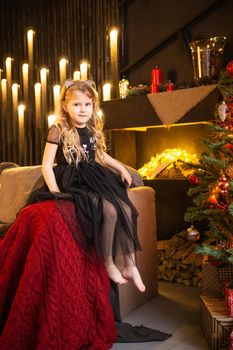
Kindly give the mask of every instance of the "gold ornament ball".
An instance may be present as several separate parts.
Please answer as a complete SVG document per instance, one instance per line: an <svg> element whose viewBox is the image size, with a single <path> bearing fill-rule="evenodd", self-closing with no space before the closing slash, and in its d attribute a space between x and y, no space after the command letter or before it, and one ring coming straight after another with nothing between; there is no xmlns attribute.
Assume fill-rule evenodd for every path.
<svg viewBox="0 0 233 350"><path fill-rule="evenodd" d="M193 227L195 226L191 226L191 227L187 229L186 239L189 241L193 241L194 242L199 240L200 236L200 235L199 231L195 228Z"/></svg>

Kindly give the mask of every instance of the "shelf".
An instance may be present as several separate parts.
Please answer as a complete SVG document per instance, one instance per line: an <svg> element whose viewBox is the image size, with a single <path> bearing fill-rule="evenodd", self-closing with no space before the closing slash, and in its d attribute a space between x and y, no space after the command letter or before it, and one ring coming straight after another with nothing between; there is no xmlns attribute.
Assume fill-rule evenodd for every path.
<svg viewBox="0 0 233 350"><path fill-rule="evenodd" d="M175 123L175 125L180 125L188 123L204 123L213 120L214 116L214 109L216 105L220 100L220 95L216 85L210 85L201 87L178 90L170 92L164 92L139 96L132 96L125 99L118 99L104 102L100 105L105 117L105 130L124 130L129 129L138 130L153 127L163 126L161 119L164 120L156 112L156 106L161 109L164 103L164 108L170 111L173 105L174 113L177 112L177 108L180 108L180 117ZM176 109L175 103L178 104ZM186 109L187 113L183 114Z"/></svg>

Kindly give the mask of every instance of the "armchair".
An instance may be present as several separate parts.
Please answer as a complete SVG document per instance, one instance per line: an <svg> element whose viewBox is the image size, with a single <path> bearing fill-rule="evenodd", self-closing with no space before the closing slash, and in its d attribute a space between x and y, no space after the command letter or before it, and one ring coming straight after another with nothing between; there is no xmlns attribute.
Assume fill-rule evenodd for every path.
<svg viewBox="0 0 233 350"><path fill-rule="evenodd" d="M155 204L155 194L153 189L145 186L139 186L128 190L129 197L135 206L139 213L138 222L138 233L139 239L143 248L142 252L137 253L137 261L138 267L142 275L146 288L146 293L139 293L131 283L119 287L119 294L120 310L122 318L126 316L139 305L143 304L153 297L157 292L157 270L156 227ZM28 166L20 167L11 163L4 163L0 168L0 227L12 223L15 219L18 212L24 205L30 193L34 187L39 185L42 181L41 166ZM122 264L122 259L118 257L117 264L120 268Z"/></svg>

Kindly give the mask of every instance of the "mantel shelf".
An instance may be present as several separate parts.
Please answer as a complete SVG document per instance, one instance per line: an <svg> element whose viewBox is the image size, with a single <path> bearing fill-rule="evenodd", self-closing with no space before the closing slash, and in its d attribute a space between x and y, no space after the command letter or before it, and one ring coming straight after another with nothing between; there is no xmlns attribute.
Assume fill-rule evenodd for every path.
<svg viewBox="0 0 233 350"><path fill-rule="evenodd" d="M164 118L158 116L157 110L161 111L166 115L166 103L168 113L172 113L172 107L175 114L179 108L179 104L187 104L184 106L180 105L182 111L180 113L181 118L176 118L175 125L194 123L203 123L214 119L214 110L216 105L220 100L220 95L216 85L213 86L199 87L160 93L138 96L127 97L126 99L118 99L104 102L100 105L105 117L105 130L128 129L136 130L145 129L149 127L156 127L175 123L162 123L161 118L164 122ZM187 111L184 115L181 113ZM163 110L159 108L163 106Z"/></svg>

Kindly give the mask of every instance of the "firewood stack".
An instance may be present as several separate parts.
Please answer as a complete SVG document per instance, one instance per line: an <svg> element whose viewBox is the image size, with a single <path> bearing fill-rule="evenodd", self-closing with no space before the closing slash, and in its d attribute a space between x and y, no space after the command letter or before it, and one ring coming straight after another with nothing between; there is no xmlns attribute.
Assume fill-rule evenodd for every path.
<svg viewBox="0 0 233 350"><path fill-rule="evenodd" d="M186 231L182 231L168 240L158 241L158 259L159 269L158 276L159 280L163 280L180 283L189 286L194 286L201 287L201 279L202 275L201 268L203 257L195 253L196 242L188 241Z"/></svg>

